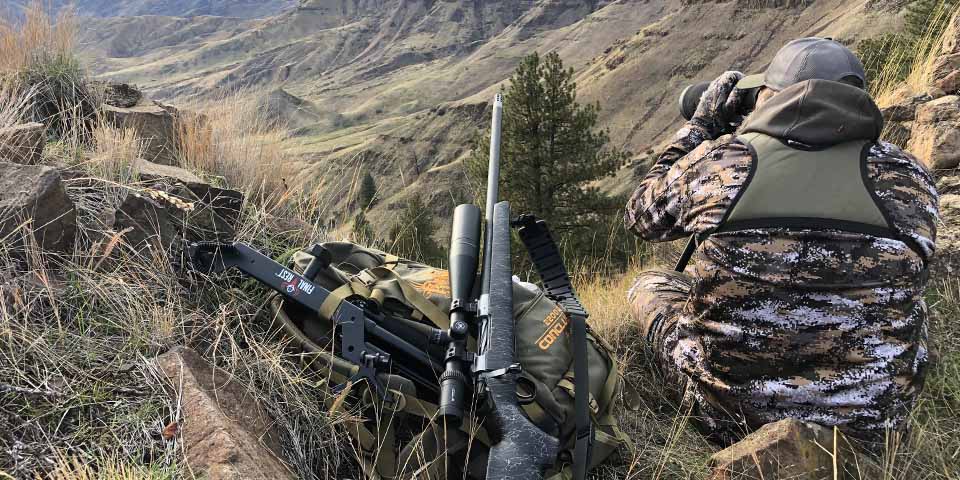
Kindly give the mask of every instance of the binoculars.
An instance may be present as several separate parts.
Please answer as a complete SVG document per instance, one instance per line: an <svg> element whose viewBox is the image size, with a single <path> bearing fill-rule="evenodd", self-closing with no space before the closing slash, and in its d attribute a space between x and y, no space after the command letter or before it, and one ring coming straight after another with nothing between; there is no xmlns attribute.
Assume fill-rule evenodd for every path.
<svg viewBox="0 0 960 480"><path fill-rule="evenodd" d="M688 86L682 90L679 99L679 104L680 112L685 120L690 120L695 113L702 95L710 87L711 81L705 81ZM754 88L748 90L740 106L739 112L736 112L741 116L745 116L752 112L756 105L756 101L760 88Z"/></svg>

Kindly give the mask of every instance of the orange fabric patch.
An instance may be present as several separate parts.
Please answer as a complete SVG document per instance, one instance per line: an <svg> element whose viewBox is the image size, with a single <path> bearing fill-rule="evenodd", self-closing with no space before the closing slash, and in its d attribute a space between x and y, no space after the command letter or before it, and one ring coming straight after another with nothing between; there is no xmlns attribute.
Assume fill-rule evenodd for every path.
<svg viewBox="0 0 960 480"><path fill-rule="evenodd" d="M449 272L445 270L435 269L430 272L431 277L423 282L411 282L412 285L425 296L433 296L448 297L451 295L449 283Z"/></svg>
<svg viewBox="0 0 960 480"><path fill-rule="evenodd" d="M546 331L540 337L537 342L538 347L542 350L546 351L562 336L568 325L568 320L562 309L558 305L543 321L547 327Z"/></svg>

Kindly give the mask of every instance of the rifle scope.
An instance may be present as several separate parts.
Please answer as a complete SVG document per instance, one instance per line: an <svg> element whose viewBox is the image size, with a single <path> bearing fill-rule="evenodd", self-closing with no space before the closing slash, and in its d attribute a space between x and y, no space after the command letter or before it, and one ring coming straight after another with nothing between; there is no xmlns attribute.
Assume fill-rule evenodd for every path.
<svg viewBox="0 0 960 480"><path fill-rule="evenodd" d="M466 347L466 341L469 328L468 320L479 258L481 211L476 205L464 204L459 206L454 210L449 262L449 271L451 298L449 341L445 359L445 372L440 376L441 391L439 414L448 421L458 426L462 420L465 408L465 395L469 379Z"/></svg>

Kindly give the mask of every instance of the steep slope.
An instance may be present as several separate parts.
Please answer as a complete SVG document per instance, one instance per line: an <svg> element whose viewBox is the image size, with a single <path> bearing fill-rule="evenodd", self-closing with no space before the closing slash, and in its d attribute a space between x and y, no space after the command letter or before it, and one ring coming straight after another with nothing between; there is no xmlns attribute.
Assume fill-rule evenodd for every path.
<svg viewBox="0 0 960 480"><path fill-rule="evenodd" d="M205 15L250 18L259 18L276 14L285 9L296 5L298 0L130 0L49 0L42 3L57 9L71 4L80 15L102 17L149 15L159 15L188 17ZM13 9L19 9L30 3L30 0L12 0Z"/></svg>

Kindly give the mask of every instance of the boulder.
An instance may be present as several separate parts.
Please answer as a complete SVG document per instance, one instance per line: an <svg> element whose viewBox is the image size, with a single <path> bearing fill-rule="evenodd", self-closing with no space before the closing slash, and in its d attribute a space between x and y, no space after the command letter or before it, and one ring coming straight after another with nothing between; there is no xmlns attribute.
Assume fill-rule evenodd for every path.
<svg viewBox="0 0 960 480"><path fill-rule="evenodd" d="M175 165L179 162L177 156L179 137L179 116L173 107L150 104L139 104L131 107L117 107L110 105L103 105L103 114L106 121L117 128L130 128L136 131L143 142L144 148L143 154L146 160L163 165Z"/></svg>
<svg viewBox="0 0 960 480"><path fill-rule="evenodd" d="M906 148L912 136L912 128L913 122L889 122L885 124L882 136L883 140L887 141L902 148Z"/></svg>
<svg viewBox="0 0 960 480"><path fill-rule="evenodd" d="M948 95L922 104L917 107L916 114L916 122L925 124L960 120L960 96L954 95Z"/></svg>
<svg viewBox="0 0 960 480"><path fill-rule="evenodd" d="M122 108L130 108L139 104L144 97L141 91L134 86L124 83L117 83L109 82L104 85L103 100L106 105Z"/></svg>
<svg viewBox="0 0 960 480"><path fill-rule="evenodd" d="M233 239L239 220L244 197L240 192L216 187L204 182L194 174L178 167L154 164L138 159L133 166L146 187L130 192L118 208L112 213L113 220L104 222L117 231L128 229L124 240L133 245L148 243L164 248L181 238L191 241L228 241Z"/></svg>
<svg viewBox="0 0 960 480"><path fill-rule="evenodd" d="M185 203L181 205L172 198L166 198L165 192L148 189L140 191L130 192L113 213L114 217L112 224L113 229L117 231L125 231L124 240L131 245L138 246L145 244L155 245L163 249L169 248L179 236L181 230L182 220L186 214L186 210L193 209L192 205Z"/></svg>
<svg viewBox="0 0 960 480"><path fill-rule="evenodd" d="M155 359L155 364L168 380L168 388L182 409L181 417L164 430L165 436L174 439L178 433L182 441L187 462L194 476L211 479L293 479L294 475L279 458L281 453L280 437L270 417L254 395L233 379L230 373L211 366L193 350L177 347Z"/></svg>
<svg viewBox="0 0 960 480"><path fill-rule="evenodd" d="M201 240L228 239L232 237L238 224L244 198L243 194L238 191L216 187L204 181L193 173L179 167L155 164L138 158L133 166L140 179L149 182L156 188L163 189L173 195L193 204L193 208L185 219L188 230L192 231L194 239Z"/></svg>
<svg viewBox="0 0 960 480"><path fill-rule="evenodd" d="M17 125L6 128L0 128L0 161L31 165L35 165L41 163L43 153L46 140L46 128L44 124L37 122Z"/></svg>
<svg viewBox="0 0 960 480"><path fill-rule="evenodd" d="M916 120L913 125L911 139L906 148L931 169L938 170L955 168L960 162L960 96L954 95L948 95L923 104L917 107Z"/></svg>
<svg viewBox="0 0 960 480"><path fill-rule="evenodd" d="M939 206L941 222L938 226L937 237L937 252L931 265L931 279L937 282L951 281L960 271L960 177L954 176L945 176L937 181L937 189L940 194L940 202Z"/></svg>
<svg viewBox="0 0 960 480"><path fill-rule="evenodd" d="M765 425L739 442L711 456L712 480L755 479L826 479L833 478L833 464L831 455L826 452L833 452L833 433L831 429L814 424L792 419L788 419Z"/></svg>
<svg viewBox="0 0 960 480"><path fill-rule="evenodd" d="M960 69L951 72L935 80L934 83L936 87L941 89L948 94L955 94L960 93Z"/></svg>
<svg viewBox="0 0 960 480"><path fill-rule="evenodd" d="M8 244L20 244L24 238L20 232L25 232L20 227L25 224L32 229L34 237L46 251L67 252L71 250L76 236L77 217L74 205L67 194L59 173L51 167L35 165L24 165L13 163L0 163L0 237Z"/></svg>

